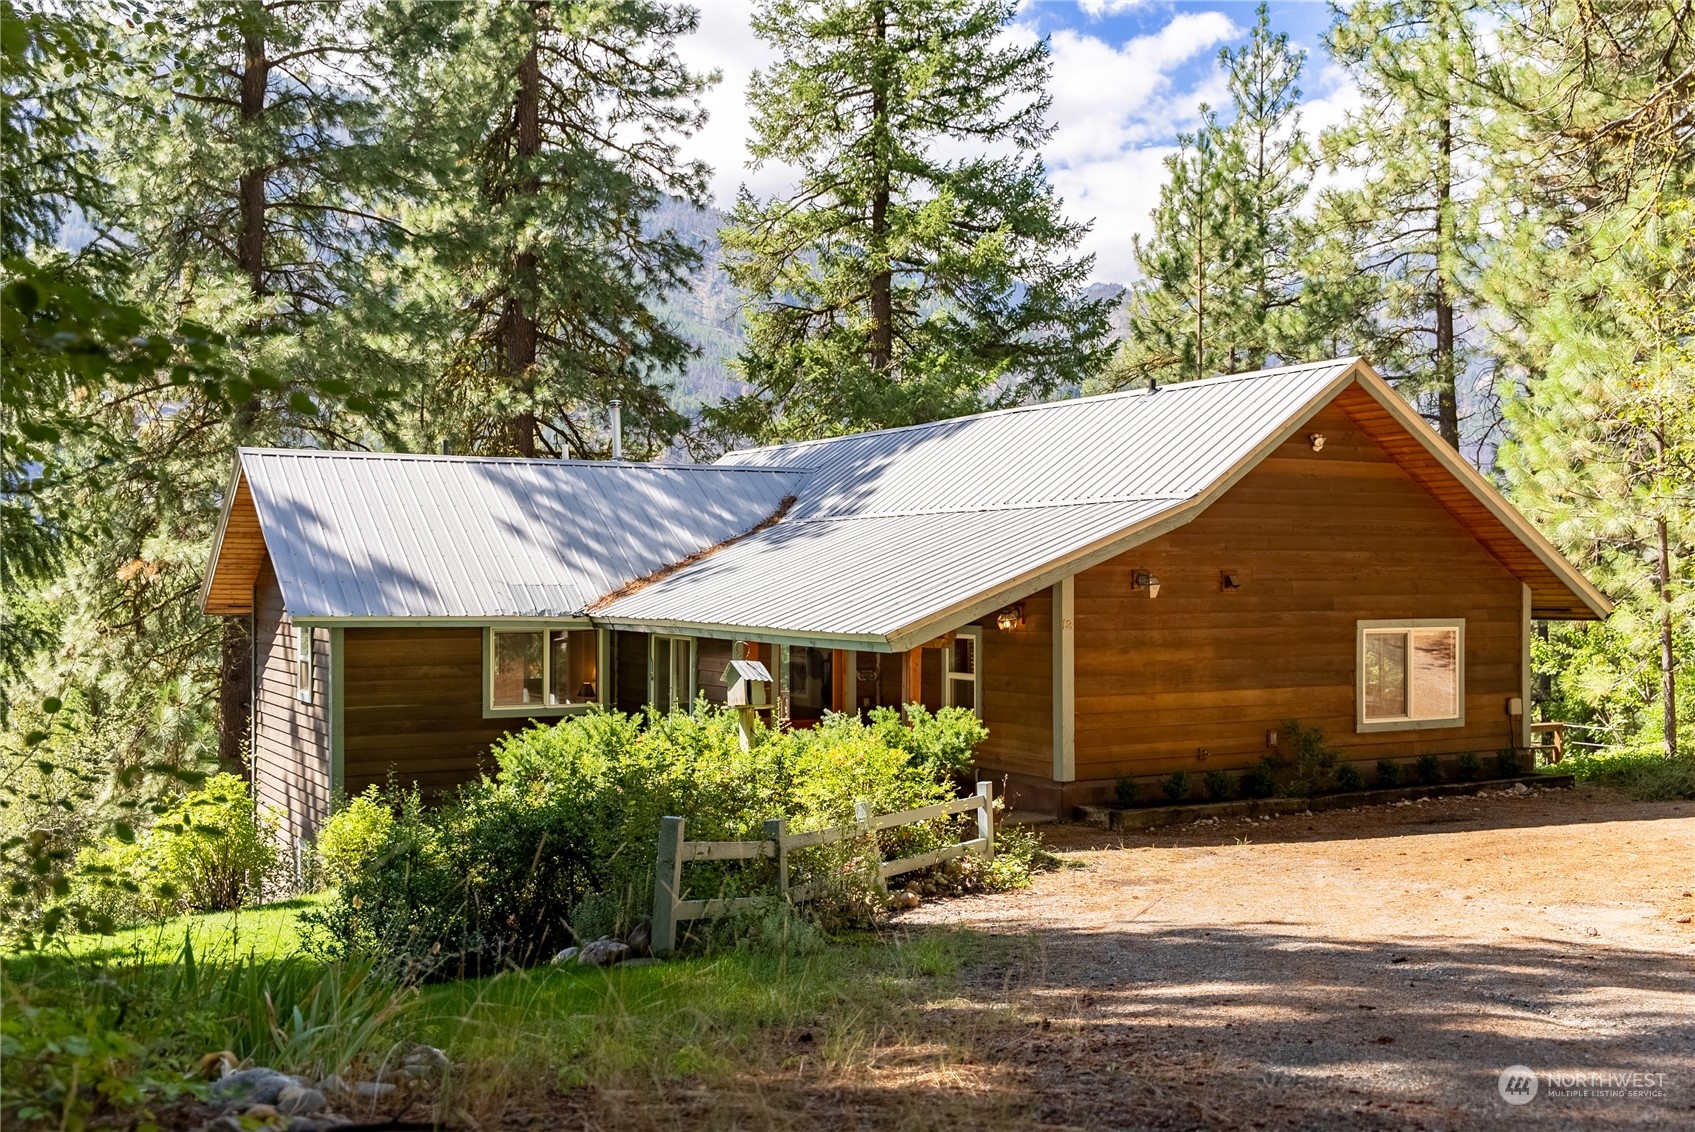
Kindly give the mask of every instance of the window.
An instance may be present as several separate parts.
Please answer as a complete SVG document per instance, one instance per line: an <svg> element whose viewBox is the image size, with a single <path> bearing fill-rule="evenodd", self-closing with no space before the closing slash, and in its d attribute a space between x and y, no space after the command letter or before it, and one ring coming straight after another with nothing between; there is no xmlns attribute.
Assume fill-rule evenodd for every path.
<svg viewBox="0 0 1695 1132"><path fill-rule="evenodd" d="M1458 726L1464 723L1464 621L1458 620L1359 621L1357 709L1358 731L1370 731Z"/></svg>
<svg viewBox="0 0 1695 1132"><path fill-rule="evenodd" d="M313 631L310 627L296 626L296 655L295 662L296 694L299 701L307 703L312 702L313 654Z"/></svg>
<svg viewBox="0 0 1695 1132"><path fill-rule="evenodd" d="M690 710L695 693L695 640L686 637L652 636L651 640L650 667L650 704L662 712Z"/></svg>
<svg viewBox="0 0 1695 1132"><path fill-rule="evenodd" d="M552 714L598 702L598 669L599 633L592 629L540 628L518 630L490 629L486 665L488 674L485 710L493 714Z"/></svg>
<svg viewBox="0 0 1695 1132"><path fill-rule="evenodd" d="M980 627L969 626L959 630L946 651L943 679L943 705L969 708L981 719L980 674L982 631Z"/></svg>

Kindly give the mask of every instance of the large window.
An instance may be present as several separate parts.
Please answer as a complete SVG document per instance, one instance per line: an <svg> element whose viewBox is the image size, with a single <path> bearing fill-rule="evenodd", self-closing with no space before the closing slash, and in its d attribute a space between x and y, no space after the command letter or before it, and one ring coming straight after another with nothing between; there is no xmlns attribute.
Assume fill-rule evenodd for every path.
<svg viewBox="0 0 1695 1132"><path fill-rule="evenodd" d="M1359 731L1371 731L1459 726L1464 722L1464 622L1460 620L1411 620L1407 621L1363 621L1358 623L1358 654L1357 721Z"/></svg>
<svg viewBox="0 0 1695 1132"><path fill-rule="evenodd" d="M695 643L693 638L665 636L651 636L650 675L650 704L662 712L690 710L695 694Z"/></svg>
<svg viewBox="0 0 1695 1132"><path fill-rule="evenodd" d="M947 649L943 677L943 705L968 708L982 718L980 669L981 661L982 629L976 626L968 626L959 630Z"/></svg>
<svg viewBox="0 0 1695 1132"><path fill-rule="evenodd" d="M547 628L493 629L488 632L486 710L493 714L556 714L598 702L599 633L593 629Z"/></svg>

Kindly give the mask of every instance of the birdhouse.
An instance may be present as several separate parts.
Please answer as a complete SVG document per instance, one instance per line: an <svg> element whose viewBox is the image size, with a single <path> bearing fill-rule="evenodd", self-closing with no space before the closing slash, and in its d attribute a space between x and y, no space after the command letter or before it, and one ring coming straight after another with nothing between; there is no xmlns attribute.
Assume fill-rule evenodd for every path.
<svg viewBox="0 0 1695 1132"><path fill-rule="evenodd" d="M723 674L723 681L727 687L726 702L728 706L768 709L774 707L775 700L772 676L763 663L754 660L739 659L731 661Z"/></svg>

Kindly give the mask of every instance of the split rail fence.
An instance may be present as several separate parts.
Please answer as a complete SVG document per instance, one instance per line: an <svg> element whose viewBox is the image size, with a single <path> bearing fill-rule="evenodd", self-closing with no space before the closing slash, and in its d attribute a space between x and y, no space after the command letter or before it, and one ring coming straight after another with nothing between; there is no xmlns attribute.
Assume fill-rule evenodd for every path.
<svg viewBox="0 0 1695 1132"><path fill-rule="evenodd" d="M762 839L746 841L686 841L684 817L662 817L657 852L652 941L656 954L674 950L680 922L752 911L770 897L766 895L713 899L681 899L683 865L692 862L774 859L777 867L776 895L791 904L815 899L821 889L818 881L791 884L790 853L868 835L876 845L876 832L975 810L977 836L909 857L878 863L878 885L886 891L887 879L972 853L993 860L994 825L991 782L979 782L971 796L890 814L872 815L864 802L856 803L854 823L801 833L788 833L786 819L767 820Z"/></svg>

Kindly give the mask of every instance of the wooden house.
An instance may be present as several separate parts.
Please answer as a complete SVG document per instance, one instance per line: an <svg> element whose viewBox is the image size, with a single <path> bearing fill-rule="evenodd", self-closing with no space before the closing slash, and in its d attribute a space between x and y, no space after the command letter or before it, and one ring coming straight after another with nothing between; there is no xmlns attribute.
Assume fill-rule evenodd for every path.
<svg viewBox="0 0 1695 1132"><path fill-rule="evenodd" d="M972 708L990 728L977 773L1007 782L1017 806L1055 811L1111 797L1119 777L1247 768L1267 754L1283 720L1318 726L1354 760L1403 759L1527 745L1531 621L1605 617L1608 601L1360 359L1342 359L737 453L703 466L260 450L241 450L201 600L206 613L252 617L257 640L252 765L258 797L284 811L292 836L309 837L337 788L353 792L389 776L437 789L472 777L501 733L600 705L625 711L722 700L731 659L761 660L777 678L778 712L803 727L825 713L915 702Z"/></svg>

